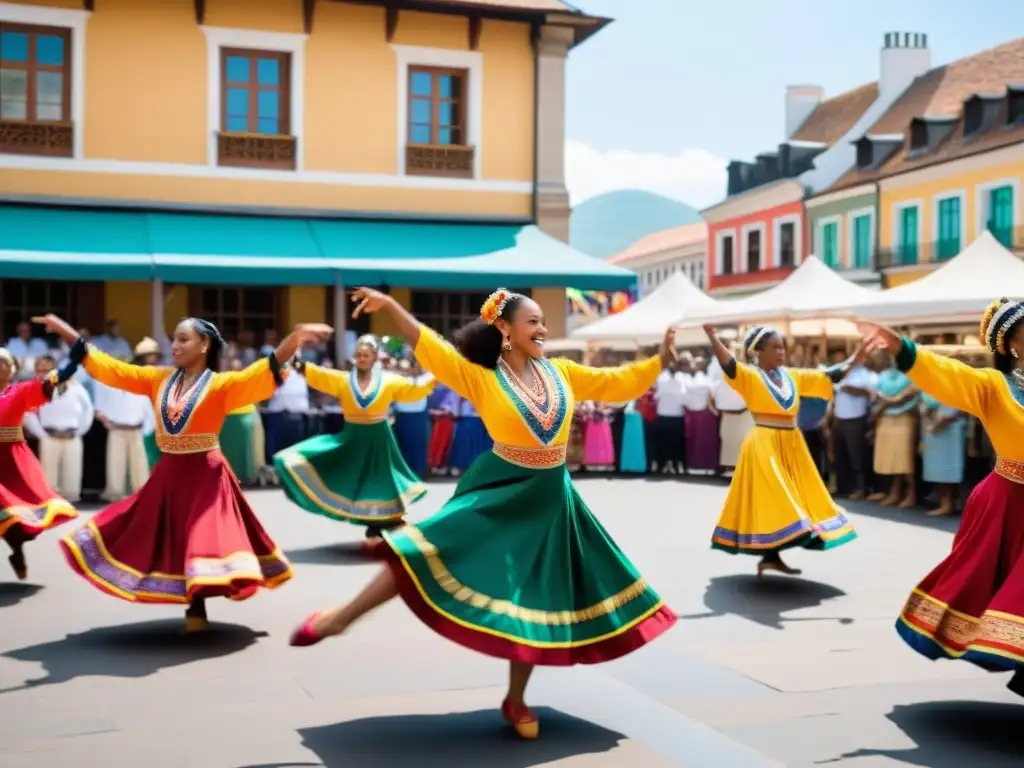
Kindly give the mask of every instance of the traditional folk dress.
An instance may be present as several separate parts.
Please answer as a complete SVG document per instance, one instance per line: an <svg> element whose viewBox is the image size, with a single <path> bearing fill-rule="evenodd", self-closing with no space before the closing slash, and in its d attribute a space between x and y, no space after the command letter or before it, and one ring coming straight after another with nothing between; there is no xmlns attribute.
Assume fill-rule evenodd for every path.
<svg viewBox="0 0 1024 768"><path fill-rule="evenodd" d="M624 423L621 453L619 460L619 470L624 473L645 473L649 470L645 442L645 426L643 416L637 409L635 401L627 404L623 413Z"/></svg>
<svg viewBox="0 0 1024 768"><path fill-rule="evenodd" d="M238 482L219 447L218 437L227 413L270 397L281 377L274 358L262 358L240 372L218 373L208 370L178 400L176 392L183 370L125 364L89 345L84 365L89 374L104 384L153 398L156 409L156 441L164 456L155 464L149 480L137 493L102 510L93 519L61 542L70 566L100 590L130 602L189 604L195 598L225 596L238 600L252 596L260 587L275 588L292 577L292 570L247 503Z"/></svg>
<svg viewBox="0 0 1024 768"><path fill-rule="evenodd" d="M744 439L724 509L712 536L712 547L734 554L741 553L759 555L794 547L824 550L838 546L856 538L856 533L842 511L833 501L813 461L797 422L801 395L828 399L832 398L832 374L823 370L779 368L771 372L734 361L725 379L745 401L753 417L755 426Z"/></svg>
<svg viewBox="0 0 1024 768"><path fill-rule="evenodd" d="M342 432L310 438L276 455L274 461L287 497L307 511L362 526L376 526L400 521L409 505L421 499L426 493L425 486L406 464L388 421L388 412L392 402L413 402L429 395L437 382L433 377L419 381L385 372L375 365L367 389L360 388L355 369L347 373L307 363L303 369L309 387L339 399L343 410L345 426Z"/></svg>
<svg viewBox="0 0 1024 768"><path fill-rule="evenodd" d="M1024 393L1011 378L994 369L975 369L956 360L936 355L904 339L896 362L916 386L945 405L976 416L987 430L998 457L995 468L968 497L951 552L912 592L897 622L897 632L911 647L926 657L966 659L988 669L1015 669L1024 665L1024 439Z"/></svg>
<svg viewBox="0 0 1024 768"><path fill-rule="evenodd" d="M500 658L542 665L565 665L602 662L627 654L655 638L675 623L676 617L624 556L576 492L565 466L566 447L575 398L624 401L643 394L660 371L660 358L618 368L591 369L563 359L531 361L537 389L524 385L506 365L492 371L469 362L431 330L422 326L415 353L423 368L475 404L495 443L492 450L480 456L460 481L454 495L436 515L421 523L384 532L384 552L405 602L423 622L440 634L468 648Z"/></svg>
<svg viewBox="0 0 1024 768"><path fill-rule="evenodd" d="M34 538L44 531L78 516L75 508L55 492L48 483L38 460L26 443L21 425L25 414L49 402L54 391L53 382L34 379L10 385L0 393L0 536L20 543Z"/></svg>

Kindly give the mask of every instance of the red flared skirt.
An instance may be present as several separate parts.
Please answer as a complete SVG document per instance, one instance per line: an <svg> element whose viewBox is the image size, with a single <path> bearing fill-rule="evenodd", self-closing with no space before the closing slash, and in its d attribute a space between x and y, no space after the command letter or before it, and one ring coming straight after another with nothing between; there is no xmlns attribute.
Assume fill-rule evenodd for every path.
<svg viewBox="0 0 1024 768"><path fill-rule="evenodd" d="M434 422L428 446L428 467L432 470L442 468L446 466L451 447L454 431L454 419L449 416L440 416Z"/></svg>
<svg viewBox="0 0 1024 768"><path fill-rule="evenodd" d="M69 565L101 591L131 602L186 604L196 597L223 596L238 600L252 596L261 587L274 588L291 578L292 570L247 503L238 482L219 449L205 453L165 454L154 466L150 479L137 493L104 509L80 529L61 541Z"/></svg>
<svg viewBox="0 0 1024 768"><path fill-rule="evenodd" d="M968 660L988 669L1012 669L1024 663L1024 485L992 472L970 495L950 555L923 580L910 596L897 623L897 631L910 646L929 658L955 658Z"/></svg>
<svg viewBox="0 0 1024 768"><path fill-rule="evenodd" d="M32 540L45 530L77 517L77 513L74 507L55 492L49 485L38 460L24 441L0 443L0 536L18 535L20 541Z"/></svg>

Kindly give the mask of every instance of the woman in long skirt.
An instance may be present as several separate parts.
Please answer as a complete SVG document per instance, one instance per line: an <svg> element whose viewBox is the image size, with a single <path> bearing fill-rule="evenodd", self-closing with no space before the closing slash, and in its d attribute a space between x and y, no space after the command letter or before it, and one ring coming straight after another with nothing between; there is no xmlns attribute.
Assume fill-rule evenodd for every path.
<svg viewBox="0 0 1024 768"><path fill-rule="evenodd" d="M834 382L840 381L851 366L848 362L827 371L785 368L786 349L782 336L769 326L757 326L748 333L743 347L750 365L738 362L709 327L704 327L728 382L747 403L756 425L744 440L724 508L712 537L712 547L733 554L753 554L761 557L757 570L759 578L766 570L792 574L801 573L783 562L780 552L793 546L825 551L854 539L857 534L841 509L833 501L811 457L801 432L796 427L801 395L831 399Z"/></svg>
<svg viewBox="0 0 1024 768"><path fill-rule="evenodd" d="M468 648L511 661L509 689L500 711L522 738L536 738L539 728L537 717L523 702L527 683L534 666L605 662L633 651L668 629L677 619L619 549L578 495L565 468L566 445L575 398L625 402L644 393L675 350L673 329L666 333L660 357L619 368L592 369L564 359L544 360L545 321L538 304L524 296L499 290L486 301L480 317L455 335L458 351L415 319L392 298L365 287L356 291L357 313L388 310L402 336L413 344L422 366L479 407L481 416L495 440L494 448L475 462L440 512L424 522L385 532L382 543L366 548L385 557L388 566L350 603L309 617L293 634L292 645L309 645L342 632L365 613L399 595L422 621L440 634Z"/></svg>
<svg viewBox="0 0 1024 768"><path fill-rule="evenodd" d="M615 462L614 445L610 421L611 413L601 404L591 404L587 409L587 424L585 435L583 464L590 471L609 471L615 469Z"/></svg>
<svg viewBox="0 0 1024 768"><path fill-rule="evenodd" d="M636 408L636 401L632 401L626 405L623 413L624 421L621 454L619 461L619 470L624 473L647 473L648 465L645 444L645 426L643 417Z"/></svg>
<svg viewBox="0 0 1024 768"><path fill-rule="evenodd" d="M0 348L0 537L6 540L11 550L9 562L19 580L27 579L28 571L23 545L46 530L76 517L77 513L74 507L55 492L48 483L40 463L25 441L22 423L25 414L47 403L57 389L75 373L79 360L72 359L44 379L33 379L11 384L18 365L7 349Z"/></svg>
<svg viewBox="0 0 1024 768"><path fill-rule="evenodd" d="M953 514L958 489L964 478L966 439L964 414L957 410L943 405L932 396L925 394L922 398L922 457L924 482L937 486L941 497L940 506L927 514L931 516L947 516Z"/></svg>
<svg viewBox="0 0 1024 768"><path fill-rule="evenodd" d="M388 420L391 403L415 401L426 397L436 384L432 376L420 382L383 370L378 362L379 344L375 337L366 335L357 340L353 369L347 373L309 363L294 362L311 388L338 399L342 406L346 426L342 432L313 437L277 454L274 463L288 498L309 512L365 527L367 537L377 536L382 528L400 524L408 506L425 496L426 488L408 466L400 451Z"/></svg>
<svg viewBox="0 0 1024 768"><path fill-rule="evenodd" d="M184 319L175 330L171 349L174 368L137 366L119 361L85 342L70 325L53 315L35 319L67 342L90 375L103 384L152 398L156 409L156 440L163 454L145 485L136 493L105 508L61 543L70 567L100 591L130 602L186 605L186 632L207 628L205 599L220 596L242 601L263 587L274 588L292 577L292 570L249 506L219 446L219 434L226 415L242 406L270 398L281 379L280 365L294 355L300 344L324 338L331 330L325 326L300 326L269 355L239 372L215 373L224 342L214 324L195 318Z"/></svg>
<svg viewBox="0 0 1024 768"><path fill-rule="evenodd" d="M974 369L956 360L931 353L886 328L867 324L863 327L867 340L896 354L896 362L918 388L949 407L976 416L984 426L998 455L995 468L968 497L950 554L913 590L897 622L897 632L914 650L931 659L948 658L967 660L991 671L1016 671L1008 687L1024 697L1024 446L1024 325L1024 304L1004 299L992 303L983 315L979 335L994 356L995 368Z"/></svg>
<svg viewBox="0 0 1024 768"><path fill-rule="evenodd" d="M458 397L446 387L439 384L428 398L428 412L432 423L428 451L428 468L431 473L440 474L447 471L449 456L455 428L455 415Z"/></svg>

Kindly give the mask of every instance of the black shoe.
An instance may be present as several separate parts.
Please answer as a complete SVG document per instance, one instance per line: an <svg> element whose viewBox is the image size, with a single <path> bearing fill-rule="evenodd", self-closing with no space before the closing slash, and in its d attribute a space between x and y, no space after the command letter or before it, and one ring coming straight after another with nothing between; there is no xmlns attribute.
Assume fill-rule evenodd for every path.
<svg viewBox="0 0 1024 768"><path fill-rule="evenodd" d="M366 539L381 538L381 530L376 526L368 526L366 530Z"/></svg>
<svg viewBox="0 0 1024 768"><path fill-rule="evenodd" d="M1024 670L1018 669L1007 684L1008 689L1018 695L1024 697Z"/></svg>

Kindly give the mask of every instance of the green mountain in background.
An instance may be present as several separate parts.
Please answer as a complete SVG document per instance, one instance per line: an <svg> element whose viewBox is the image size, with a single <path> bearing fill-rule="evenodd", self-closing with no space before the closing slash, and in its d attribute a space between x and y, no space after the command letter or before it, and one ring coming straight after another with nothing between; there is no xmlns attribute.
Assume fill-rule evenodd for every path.
<svg viewBox="0 0 1024 768"><path fill-rule="evenodd" d="M593 197L575 206L572 211L570 221L570 244L579 251L601 259L614 255L647 234L669 228L699 222L701 218L699 212L691 206L654 193L637 190L620 190Z"/></svg>

